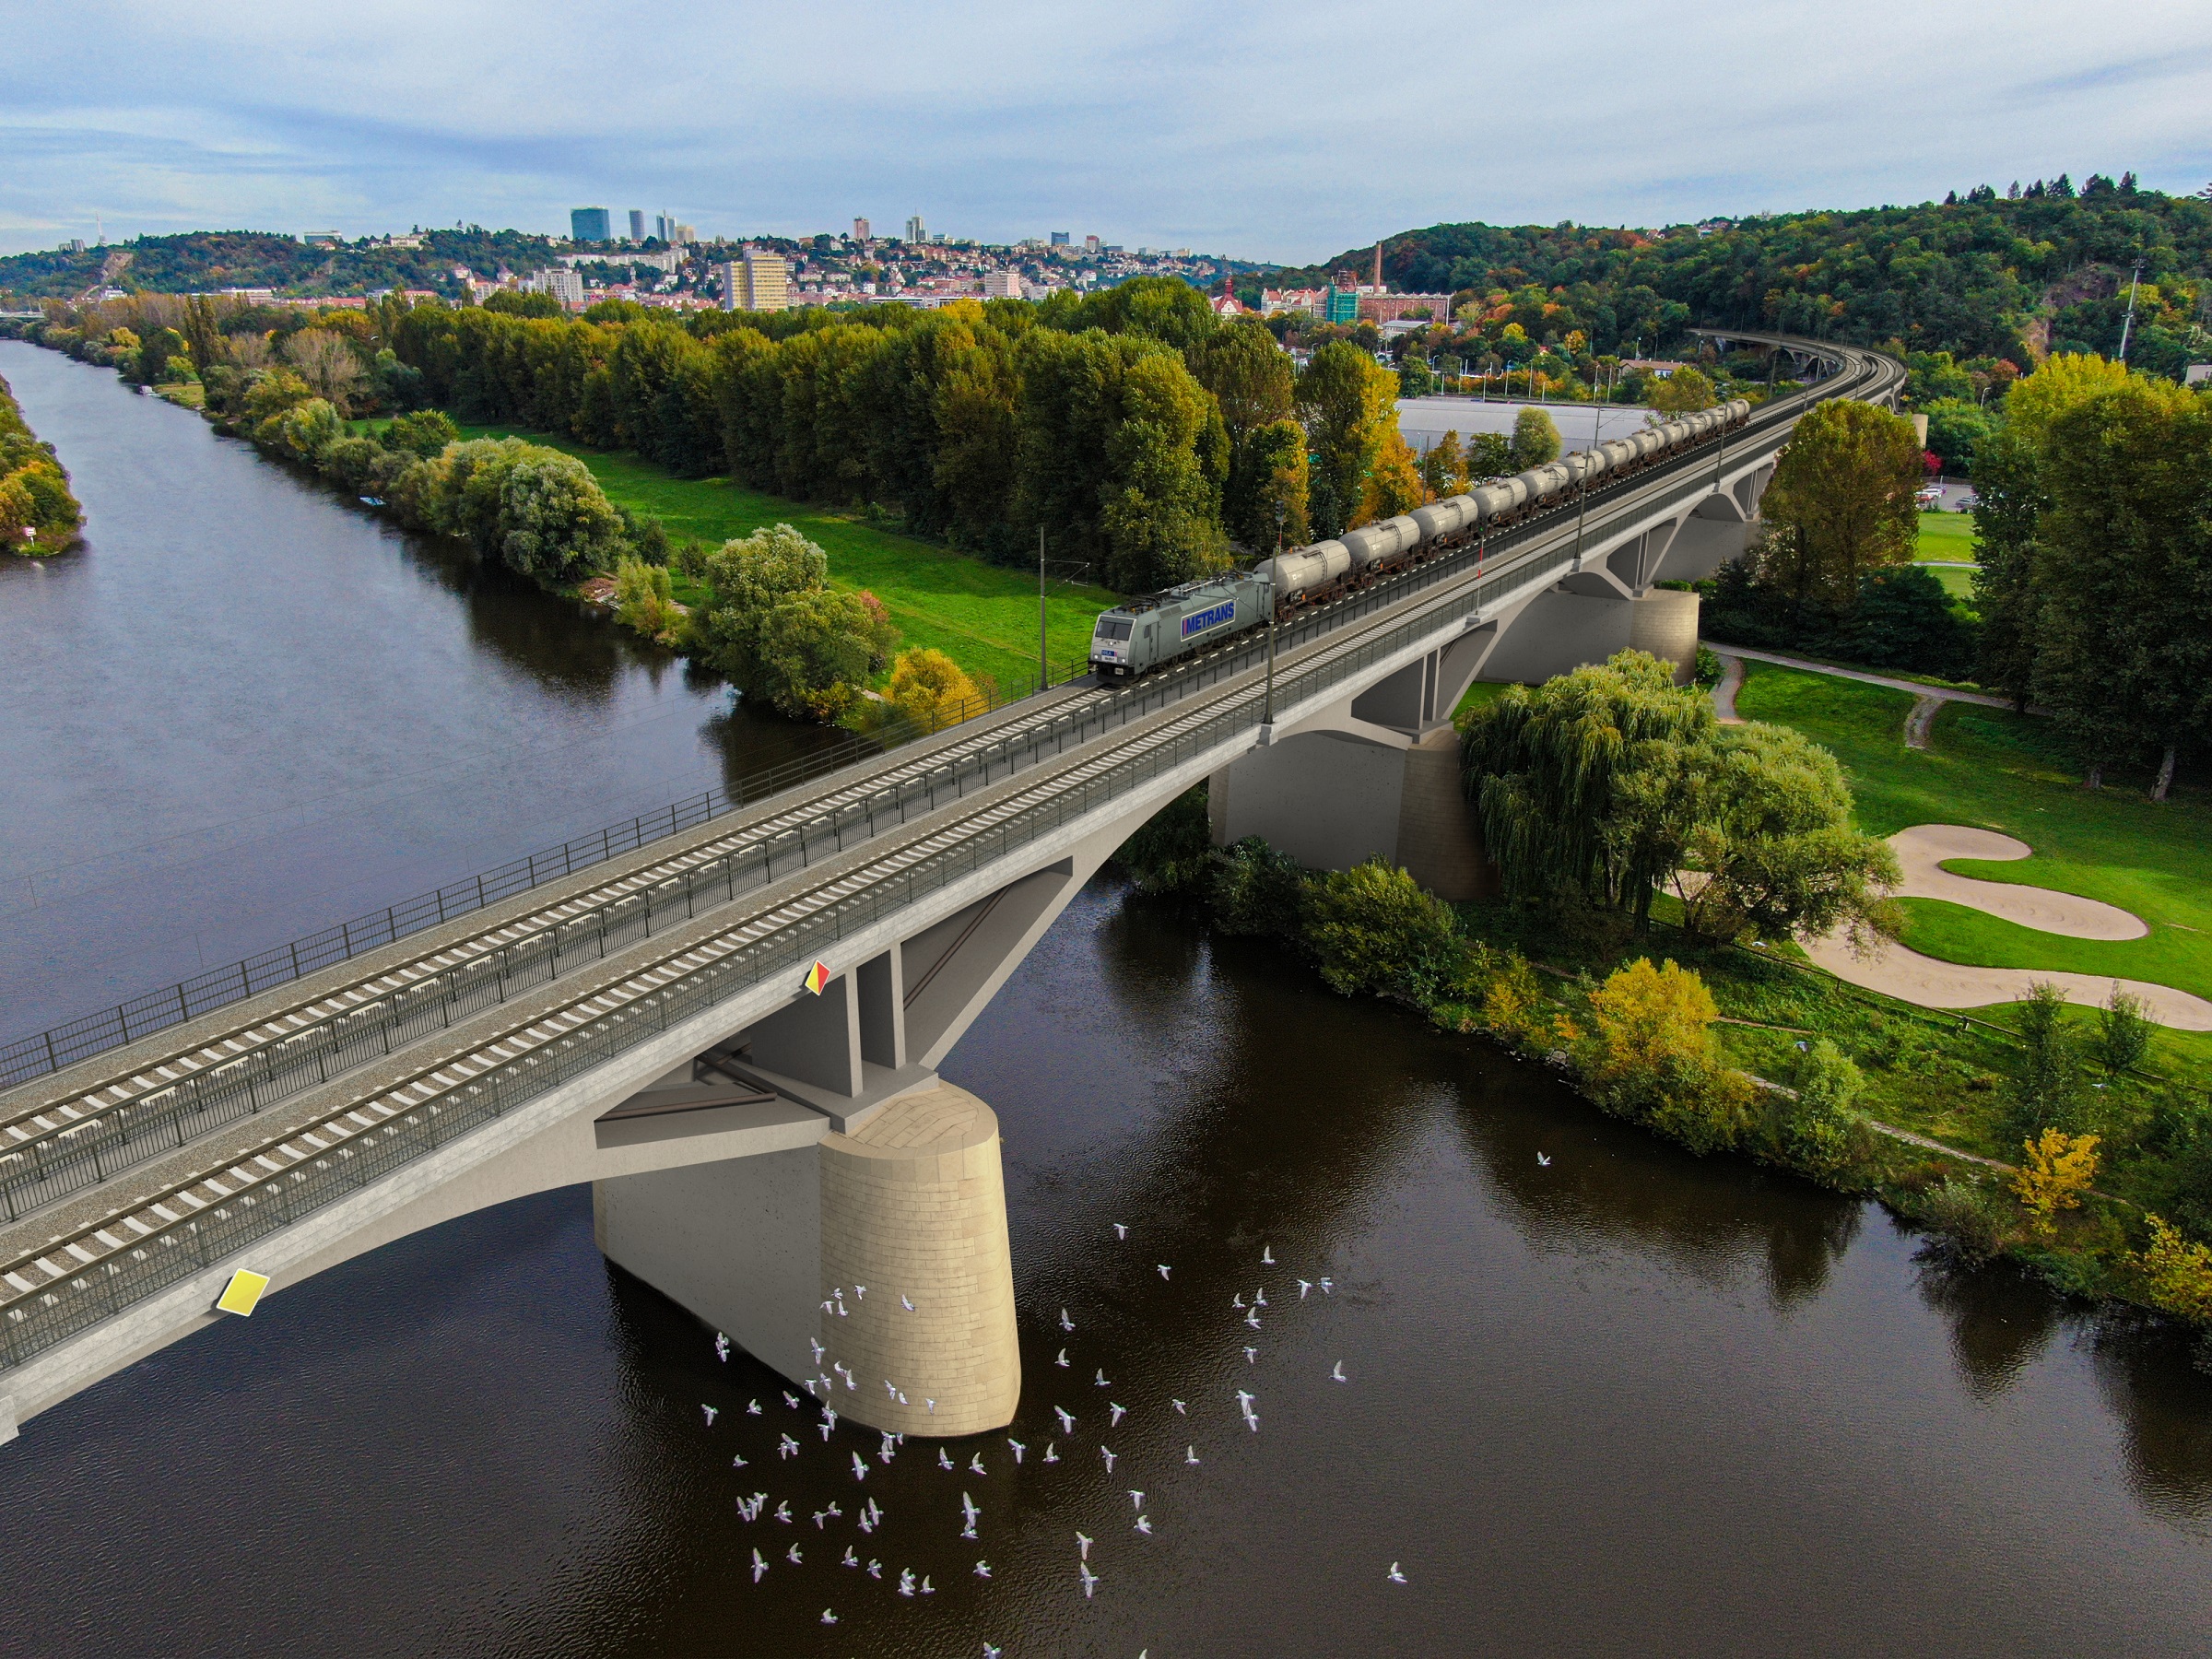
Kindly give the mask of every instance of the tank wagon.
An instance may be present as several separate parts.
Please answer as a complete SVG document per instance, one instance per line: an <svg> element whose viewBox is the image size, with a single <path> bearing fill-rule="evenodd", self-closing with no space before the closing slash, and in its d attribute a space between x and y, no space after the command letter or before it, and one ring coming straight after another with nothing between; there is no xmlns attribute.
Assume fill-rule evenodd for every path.
<svg viewBox="0 0 2212 1659"><path fill-rule="evenodd" d="M1587 488L1629 477L1745 424L1751 410L1747 402L1739 399L1637 431L1505 478L1488 481L1465 494L1264 559L1249 572L1229 572L1120 605L1099 615L1089 659L1100 679L1135 677L1259 623L1331 599L1420 564L1449 548L1550 510Z"/></svg>

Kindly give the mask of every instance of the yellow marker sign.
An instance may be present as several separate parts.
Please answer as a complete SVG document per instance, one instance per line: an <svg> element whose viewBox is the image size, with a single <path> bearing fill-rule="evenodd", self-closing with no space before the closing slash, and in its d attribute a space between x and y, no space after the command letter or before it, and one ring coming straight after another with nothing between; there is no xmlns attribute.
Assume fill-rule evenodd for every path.
<svg viewBox="0 0 2212 1659"><path fill-rule="evenodd" d="M251 1315L270 1281L270 1277L241 1268L234 1272L224 1291L216 1303L217 1310L243 1316Z"/></svg>
<svg viewBox="0 0 2212 1659"><path fill-rule="evenodd" d="M809 993L819 995L833 977L824 962L818 960L810 969L806 976L805 986Z"/></svg>

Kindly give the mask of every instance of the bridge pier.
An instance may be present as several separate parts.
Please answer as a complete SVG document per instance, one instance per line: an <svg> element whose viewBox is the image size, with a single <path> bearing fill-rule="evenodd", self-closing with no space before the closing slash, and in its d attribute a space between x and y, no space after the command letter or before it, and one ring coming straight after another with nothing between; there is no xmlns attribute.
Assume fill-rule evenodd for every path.
<svg viewBox="0 0 2212 1659"><path fill-rule="evenodd" d="M830 1133L813 1147L594 1182L594 1231L601 1251L845 1417L880 1430L956 1438L1009 1423L1019 1399L1020 1371L997 1120L986 1103L963 1089L939 1082L893 1100L850 1133Z"/></svg>

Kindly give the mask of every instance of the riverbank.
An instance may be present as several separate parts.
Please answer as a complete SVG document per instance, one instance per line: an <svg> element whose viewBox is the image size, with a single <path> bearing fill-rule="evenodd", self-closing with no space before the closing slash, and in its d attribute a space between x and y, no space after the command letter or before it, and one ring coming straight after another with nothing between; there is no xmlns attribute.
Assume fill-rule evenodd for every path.
<svg viewBox="0 0 2212 1659"><path fill-rule="evenodd" d="M42 558L64 552L78 544L83 522L82 507L70 489L68 474L52 443L41 441L29 424L7 382L0 377L0 548L16 557Z"/></svg>

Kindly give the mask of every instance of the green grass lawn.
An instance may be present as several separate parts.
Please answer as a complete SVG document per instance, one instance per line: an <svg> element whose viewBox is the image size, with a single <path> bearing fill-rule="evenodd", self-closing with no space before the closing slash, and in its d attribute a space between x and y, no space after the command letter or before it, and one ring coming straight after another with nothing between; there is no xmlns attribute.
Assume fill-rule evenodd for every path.
<svg viewBox="0 0 2212 1659"><path fill-rule="evenodd" d="M2124 778L2098 793L2084 791L2049 722L1968 704L1948 704L1935 723L1928 751L1908 750L1900 738L1909 694L1749 662L1736 705L1745 715L1799 728L1835 752L1850 775L1862 828L1883 836L1918 823L1959 823L1997 830L2029 843L2034 855L2018 862L1955 861L1947 866L1971 877L2045 887L2110 902L2142 917L2151 932L2134 942L2078 940L2045 934L1948 902L1908 899L1903 943L1930 956L1977 965L2051 970L2151 981L2212 997L2212 797L2199 788L2180 790L2163 806L2148 802L2142 779ZM2212 1035L2162 1032L2159 1041L2171 1061L2195 1065L2212 1057Z"/></svg>
<svg viewBox="0 0 2212 1659"><path fill-rule="evenodd" d="M1035 577L940 546L877 529L849 518L755 491L724 477L684 480L632 455L592 451L571 441L512 428L469 425L461 429L467 438L519 436L573 453L589 466L611 500L661 520L675 541L696 537L713 545L775 523L787 523L825 548L833 586L872 590L887 606L906 644L939 648L972 675L989 675L1006 695L1019 695L1034 684L1038 664L1039 599ZM1106 589L1053 582L1045 602L1053 676L1060 678L1086 659L1095 617L1115 600Z"/></svg>
<svg viewBox="0 0 2212 1659"><path fill-rule="evenodd" d="M1918 539L1914 559L1918 561L1973 563L1976 559L1973 542L1974 522L1971 513L1924 512L1918 516Z"/></svg>

